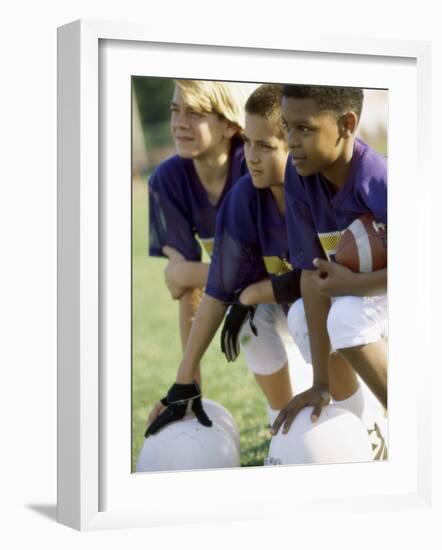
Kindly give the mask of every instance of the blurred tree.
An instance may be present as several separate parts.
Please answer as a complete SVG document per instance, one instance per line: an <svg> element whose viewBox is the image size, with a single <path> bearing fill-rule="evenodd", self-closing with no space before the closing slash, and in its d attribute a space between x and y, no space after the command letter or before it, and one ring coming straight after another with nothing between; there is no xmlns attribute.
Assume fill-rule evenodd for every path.
<svg viewBox="0 0 442 550"><path fill-rule="evenodd" d="M145 144L147 148L152 154L149 159L153 167L158 163L157 153L161 156L168 155L172 152L167 150L162 153L158 150L166 148L168 149L173 148L170 131L170 102L173 94L174 84L173 79L154 77L132 77L132 84L139 110L142 128L145 138Z"/></svg>
<svg viewBox="0 0 442 550"><path fill-rule="evenodd" d="M174 85L172 79L155 77L133 77L133 85L137 98L143 128L151 124L161 123L169 119L169 107L173 92Z"/></svg>
<svg viewBox="0 0 442 550"><path fill-rule="evenodd" d="M148 171L149 165L145 137L141 123L139 108L134 90L132 87L132 171L133 177L141 177L142 174Z"/></svg>

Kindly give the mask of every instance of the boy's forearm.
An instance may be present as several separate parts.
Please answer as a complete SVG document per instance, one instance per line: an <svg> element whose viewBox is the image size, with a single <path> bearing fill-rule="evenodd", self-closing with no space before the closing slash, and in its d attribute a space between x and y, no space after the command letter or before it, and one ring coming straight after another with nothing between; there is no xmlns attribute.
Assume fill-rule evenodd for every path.
<svg viewBox="0 0 442 550"><path fill-rule="evenodd" d="M256 305L261 303L274 304L288 304L292 303L301 297L300 288L300 278L301 272L298 268L281 275L277 275L265 280L250 285L240 294L240 302L246 305Z"/></svg>
<svg viewBox="0 0 442 550"><path fill-rule="evenodd" d="M358 273L355 279L355 287L354 292L356 292L358 296L374 296L384 294L387 292L387 268L386 268L369 273Z"/></svg>
<svg viewBox="0 0 442 550"><path fill-rule="evenodd" d="M202 358L221 323L226 311L226 306L216 299L204 294L195 317L178 371L176 382L186 384L193 382L195 372Z"/></svg>
<svg viewBox="0 0 442 550"><path fill-rule="evenodd" d="M247 287L241 292L239 300L243 305L271 304L276 302L271 281L270 279L266 279L257 283L252 284Z"/></svg>
<svg viewBox="0 0 442 550"><path fill-rule="evenodd" d="M188 288L204 288L206 285L207 278L209 270L210 264L201 262L197 262L185 261L180 266L180 278L179 282L180 286Z"/></svg>
<svg viewBox="0 0 442 550"><path fill-rule="evenodd" d="M184 261L185 257L178 251L172 247L166 245L162 247L162 252L169 260L174 261Z"/></svg>
<svg viewBox="0 0 442 550"><path fill-rule="evenodd" d="M179 300L179 322L182 350L184 352L191 330L192 324L202 296L202 291L199 289L187 289Z"/></svg>
<svg viewBox="0 0 442 550"><path fill-rule="evenodd" d="M387 293L387 268L369 273L356 273L344 266L337 263L316 258L313 263L317 268L316 272L312 272L312 278L318 291L323 295L330 297L347 296L358 296L360 297L381 295Z"/></svg>
<svg viewBox="0 0 442 550"><path fill-rule="evenodd" d="M310 279L313 272L304 269L301 276L301 289L309 334L313 371L313 381L315 385L321 385L330 388L330 374L329 370L330 350L330 344L327 329L327 319L330 307L330 298L320 294Z"/></svg>

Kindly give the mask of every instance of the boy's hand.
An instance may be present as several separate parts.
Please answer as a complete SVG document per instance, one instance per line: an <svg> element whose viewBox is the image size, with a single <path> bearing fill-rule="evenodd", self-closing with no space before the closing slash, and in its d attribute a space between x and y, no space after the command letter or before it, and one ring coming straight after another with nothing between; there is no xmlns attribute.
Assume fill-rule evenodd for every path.
<svg viewBox="0 0 442 550"><path fill-rule="evenodd" d="M271 431L272 436L277 434L282 424L284 424L283 430L283 434L286 434L289 430L297 414L304 408L308 406L313 406L313 411L311 417L312 422L315 422L319 417L324 407L330 403L330 394L328 388L322 385L313 385L311 388L295 396L280 412L272 426Z"/></svg>
<svg viewBox="0 0 442 550"><path fill-rule="evenodd" d="M156 420L156 419L160 414L164 412L167 407L162 401L158 401L152 408L149 414L147 422L146 428Z"/></svg>
<svg viewBox="0 0 442 550"><path fill-rule="evenodd" d="M186 288L180 285L180 279L181 281L180 272L181 268L185 262L180 260L176 261L170 260L164 270L164 275L166 284L171 295L174 300L180 299L186 290Z"/></svg>
<svg viewBox="0 0 442 550"><path fill-rule="evenodd" d="M178 261L183 261L187 259L178 251L172 247L165 245L162 249L163 254L171 261L173 262Z"/></svg>
<svg viewBox="0 0 442 550"><path fill-rule="evenodd" d="M224 322L221 335L221 349L226 357L227 361L235 361L240 352L240 346L239 339L240 333L245 323L249 321L252 332L257 336L257 329L253 323L253 319L255 308L251 306L246 306L239 303L235 303L230 305L227 311Z"/></svg>
<svg viewBox="0 0 442 550"><path fill-rule="evenodd" d="M164 275L166 284L173 299L176 300L180 299L186 290L186 288L181 286L180 283L179 264L186 261L186 258L178 251L172 247L165 245L162 249L163 253L169 260L164 270Z"/></svg>
<svg viewBox="0 0 442 550"><path fill-rule="evenodd" d="M313 272L311 279L320 293L326 296L331 297L350 295L354 292L352 290L355 286L355 280L356 274L346 267L336 263L317 258L313 262L318 271Z"/></svg>
<svg viewBox="0 0 442 550"><path fill-rule="evenodd" d="M195 381L191 384L180 384L176 383L172 385L167 394L160 402L165 407L164 411L155 418L150 424L145 433L145 437L153 435L172 422L180 420L185 416L189 406L199 422L206 427L212 426L212 422L205 412L202 405L201 392L199 384Z"/></svg>

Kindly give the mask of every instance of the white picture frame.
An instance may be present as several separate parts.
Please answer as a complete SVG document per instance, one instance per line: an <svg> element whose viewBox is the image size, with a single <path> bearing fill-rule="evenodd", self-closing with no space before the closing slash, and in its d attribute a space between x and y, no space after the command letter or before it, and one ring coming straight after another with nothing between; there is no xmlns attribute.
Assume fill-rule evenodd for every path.
<svg viewBox="0 0 442 550"><path fill-rule="evenodd" d="M77 21L59 28L58 33L58 522L80 530L258 519L269 516L265 502L278 502L277 517L297 513L320 513L332 505L335 512L426 507L431 501L430 434L426 426L431 404L422 394L430 375L430 365L421 365L419 380L413 380L411 364L430 340L431 284L429 210L431 189L425 171L428 164L424 136L428 133L429 117L430 44L425 42L370 40L340 36L312 40L300 36L267 42L247 40L233 44L226 39L215 44L190 44L184 35L163 36L136 24L95 21ZM405 218L394 209L389 234L389 245L397 250L398 259L389 270L390 283L390 349L402 363L403 387L408 387L417 404L408 408L412 435L410 439L398 415L394 415L395 401L399 400L395 387L399 374L390 358L390 385L392 457L388 464L342 465L300 468L296 467L158 474L142 479L125 468L126 456L130 457L130 443L115 460L105 462L116 441L126 443L127 427L121 426L122 439L118 439L120 424L116 418L112 419L116 435L110 445L104 438L108 402L117 391L123 394L128 387L127 369L122 369L112 385L104 384L102 375L107 354L103 352L103 327L106 322L107 293L113 281L103 281L109 266L103 243L110 226L101 220L112 216L119 194L103 206L103 171L100 165L104 136L99 132L106 108L99 93L103 82L101 65L110 63L109 53L102 49L106 43L115 46L125 72L128 52L154 46L159 53L163 46L179 62L197 50L206 59L215 54L227 55L232 61L246 54L256 60L277 56L284 60L294 54L324 63L328 60L369 65L371 59L386 65L386 72L402 64L417 85L417 94L409 108L417 115L416 148L409 146L406 157L411 174L419 164L419 187L414 196L419 205L417 213L419 231L409 237L408 246L420 243L418 269L400 277L396 266L407 247L399 239ZM352 486L352 481L371 474L376 467L379 480L394 480L382 490L375 484L372 491ZM389 175L400 177L406 189L412 179L398 163L395 142L391 140ZM411 287L416 290L409 298L410 327L400 323L400 294ZM406 359L397 344L399 340L412 337L416 329L420 339ZM142 486L149 489L150 501L140 506L132 496ZM220 65L212 63L202 70L207 78L219 78ZM331 478L344 489L331 498L324 489ZM393 96L390 123L399 130L398 111L394 106L401 98ZM244 489L232 499L222 489L229 483ZM168 498L172 490L186 495L186 511L178 499ZM114 483L119 486L108 491L112 498L103 498L103 484ZM283 491L292 480L297 483L299 495ZM120 159L121 171L130 180L130 166ZM410 456L403 456L407 438L412 440ZM128 303L122 303L119 310L127 320ZM413 197L402 197L401 205L413 204ZM398 192L393 185L389 197L397 201ZM272 71L268 69L262 81L272 78ZM185 77L202 76L195 68L195 74L186 73ZM244 80L254 79L252 68ZM264 489L261 494L253 491L260 484ZM148 61L145 69L149 75L152 69ZM300 488L300 474L307 482ZM213 492L204 492L212 484ZM128 395L121 398L127 405ZM377 78L368 83L375 86Z"/></svg>

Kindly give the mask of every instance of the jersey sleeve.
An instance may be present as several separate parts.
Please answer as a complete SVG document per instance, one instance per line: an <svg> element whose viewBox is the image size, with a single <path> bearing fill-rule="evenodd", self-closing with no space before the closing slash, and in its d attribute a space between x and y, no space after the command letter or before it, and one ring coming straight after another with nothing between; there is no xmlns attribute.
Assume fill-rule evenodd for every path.
<svg viewBox="0 0 442 550"><path fill-rule="evenodd" d="M244 193L240 186L245 186L249 183L243 180L249 176L245 176L238 181L226 197L217 215L214 248L205 293L225 303L231 303L239 292L249 285L266 277L266 272L260 248L256 223L256 203L253 197L253 193Z"/></svg>
<svg viewBox="0 0 442 550"><path fill-rule="evenodd" d="M367 160L365 160L361 173L356 184L356 191L357 199L371 212L377 221L387 224L387 163L386 158L372 151L367 154Z"/></svg>
<svg viewBox="0 0 442 550"><path fill-rule="evenodd" d="M372 177L364 182L359 191L359 196L361 200L372 213L376 221L378 221L387 224L387 183L385 178L379 179Z"/></svg>
<svg viewBox="0 0 442 550"><path fill-rule="evenodd" d="M191 210L182 188L182 182L178 182L179 176L167 173L163 174L161 170L156 170L149 180L149 256L165 257L161 249L167 245L176 249L189 261L201 261L201 248L196 238L196 233L191 218Z"/></svg>
<svg viewBox="0 0 442 550"><path fill-rule="evenodd" d="M312 263L315 258L326 258L317 234L307 197L303 187L303 183L301 179L298 175L293 173L294 168L288 166L286 171L285 186L286 208L286 218L290 257L290 261L293 267L300 269L306 269L311 270L316 269Z"/></svg>

